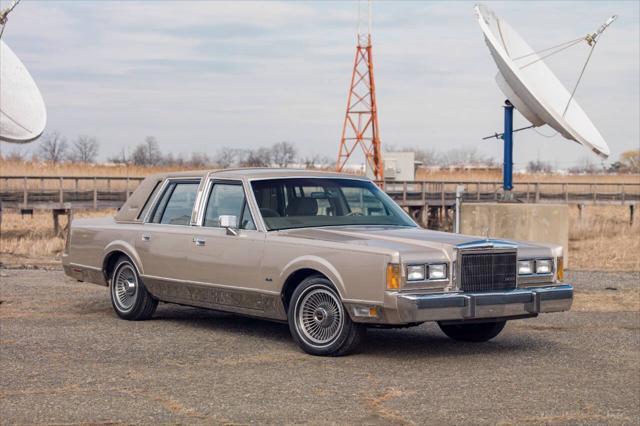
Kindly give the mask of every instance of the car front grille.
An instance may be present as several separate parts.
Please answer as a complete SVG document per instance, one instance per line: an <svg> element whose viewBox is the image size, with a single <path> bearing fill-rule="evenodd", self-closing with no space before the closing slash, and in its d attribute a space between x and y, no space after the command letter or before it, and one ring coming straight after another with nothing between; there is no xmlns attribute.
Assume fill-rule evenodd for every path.
<svg viewBox="0 0 640 426"><path fill-rule="evenodd" d="M517 255L516 251L502 251L498 252L462 253L460 257L460 286L461 290L469 292L474 291L479 292L484 291L503 290L516 288L517 266Z"/></svg>

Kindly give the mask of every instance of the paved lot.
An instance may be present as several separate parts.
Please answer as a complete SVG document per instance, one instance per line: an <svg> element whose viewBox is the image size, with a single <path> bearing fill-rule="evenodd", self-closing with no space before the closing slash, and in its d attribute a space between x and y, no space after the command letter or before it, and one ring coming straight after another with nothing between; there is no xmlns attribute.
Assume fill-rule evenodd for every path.
<svg viewBox="0 0 640 426"><path fill-rule="evenodd" d="M0 375L0 423L21 423L266 423L411 424L636 423L640 420L640 320L638 312L639 274L572 273L568 278L579 288L575 311L512 322L496 340L481 345L450 342L432 323L411 329L371 331L359 354L341 358L316 358L301 353L293 343L285 325L162 304L153 321L128 322L117 319L111 308L106 288L67 280L60 271L29 271L0 269L1 370Z"/></svg>

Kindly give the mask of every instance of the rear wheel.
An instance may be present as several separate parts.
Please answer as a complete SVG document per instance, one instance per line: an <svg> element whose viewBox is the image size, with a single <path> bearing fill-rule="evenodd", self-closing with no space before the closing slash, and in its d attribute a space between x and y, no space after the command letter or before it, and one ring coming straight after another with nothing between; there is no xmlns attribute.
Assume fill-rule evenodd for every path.
<svg viewBox="0 0 640 426"><path fill-rule="evenodd" d="M290 330L293 338L300 347L306 352L313 355L334 356L344 355L353 351L363 339L366 329L363 325L352 322L343 305L337 292L329 280L321 276L312 276L305 279L293 292L288 309L288 318Z"/></svg>
<svg viewBox="0 0 640 426"><path fill-rule="evenodd" d="M147 290L139 276L135 267L131 261L126 257L122 256L116 263L110 281L110 291L112 306L119 317L128 320L145 320L151 318L156 309L158 302Z"/></svg>
<svg viewBox="0 0 640 426"><path fill-rule="evenodd" d="M446 335L452 339L460 341L477 342L485 342L497 336L502 331L506 324L506 321L496 321L494 322L489 322L465 324L448 324L438 323L440 328Z"/></svg>

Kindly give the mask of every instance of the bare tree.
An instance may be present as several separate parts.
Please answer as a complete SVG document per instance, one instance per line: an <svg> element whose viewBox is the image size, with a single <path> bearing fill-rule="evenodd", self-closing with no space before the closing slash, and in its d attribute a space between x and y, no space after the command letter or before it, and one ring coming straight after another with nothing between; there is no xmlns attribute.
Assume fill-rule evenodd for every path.
<svg viewBox="0 0 640 426"><path fill-rule="evenodd" d="M154 166L160 164L162 161L163 157L156 139L152 136L148 136L145 140L145 142L140 144L135 147L131 155L132 162L137 165L148 166Z"/></svg>
<svg viewBox="0 0 640 426"><path fill-rule="evenodd" d="M115 155L108 158L107 161L117 164L128 164L130 163L130 159L125 148L122 148L120 152Z"/></svg>
<svg viewBox="0 0 640 426"><path fill-rule="evenodd" d="M38 150L38 157L42 160L56 164L62 162L66 157L68 146L67 140L59 132L56 131L43 135Z"/></svg>
<svg viewBox="0 0 640 426"><path fill-rule="evenodd" d="M295 162L297 155L297 151L295 146L291 143L284 141L279 143L274 144L271 148L271 160L279 167L286 167Z"/></svg>
<svg viewBox="0 0 640 426"><path fill-rule="evenodd" d="M223 147L219 149L214 158L214 162L218 167L223 168L228 168L236 164L240 156L240 153L238 149L227 147Z"/></svg>
<svg viewBox="0 0 640 426"><path fill-rule="evenodd" d="M569 169L569 172L579 174L593 174L597 173L602 170L597 164L592 161L591 157L585 156L579 160L577 165Z"/></svg>
<svg viewBox="0 0 640 426"><path fill-rule="evenodd" d="M16 162L23 162L27 160L28 154L28 149L22 146L17 146L7 152L1 153L0 158L7 161Z"/></svg>
<svg viewBox="0 0 640 426"><path fill-rule="evenodd" d="M99 150L99 142L93 137L80 134L71 146L71 151L68 157L73 161L83 163L94 163L97 158Z"/></svg>
<svg viewBox="0 0 640 426"><path fill-rule="evenodd" d="M527 165L527 172L530 173L549 173L553 171L553 168L551 164L544 162L540 160L535 160L537 161L530 161Z"/></svg>
<svg viewBox="0 0 640 426"><path fill-rule="evenodd" d="M441 161L444 164L449 166L462 165L494 164L492 160L486 158L478 152L476 148L460 148L456 149L451 149L445 153Z"/></svg>
<svg viewBox="0 0 640 426"><path fill-rule="evenodd" d="M315 169L317 164L320 162L320 156L316 154L314 154L314 155L306 157L302 160L304 164L306 169Z"/></svg>
<svg viewBox="0 0 640 426"><path fill-rule="evenodd" d="M239 164L244 167L269 167L271 164L271 150L267 148L259 148L257 149L249 149L245 151L242 159Z"/></svg>
<svg viewBox="0 0 640 426"><path fill-rule="evenodd" d="M190 166L195 167L205 167L212 163L209 157L206 153L202 152L192 152L190 157L189 164Z"/></svg>
<svg viewBox="0 0 640 426"><path fill-rule="evenodd" d="M640 150L629 150L631 151L626 151L620 154L620 162L624 171L627 171L632 173L636 173L640 172Z"/></svg>

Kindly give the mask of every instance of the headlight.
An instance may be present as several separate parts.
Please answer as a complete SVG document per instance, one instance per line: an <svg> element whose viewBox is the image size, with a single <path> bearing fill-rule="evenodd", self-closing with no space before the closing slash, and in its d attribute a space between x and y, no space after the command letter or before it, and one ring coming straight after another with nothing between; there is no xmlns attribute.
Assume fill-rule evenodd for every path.
<svg viewBox="0 0 640 426"><path fill-rule="evenodd" d="M519 261L518 262L518 274L520 275L524 275L533 274L534 270L534 261L532 260L521 260Z"/></svg>
<svg viewBox="0 0 640 426"><path fill-rule="evenodd" d="M410 281L421 281L425 280L425 265L410 265L408 266L407 267L407 280Z"/></svg>
<svg viewBox="0 0 640 426"><path fill-rule="evenodd" d="M552 260L550 259L539 259L537 260L536 261L536 274L550 274L552 271Z"/></svg>
<svg viewBox="0 0 640 426"><path fill-rule="evenodd" d="M447 279L447 265L445 264L430 264L428 267L428 276L429 280Z"/></svg>

